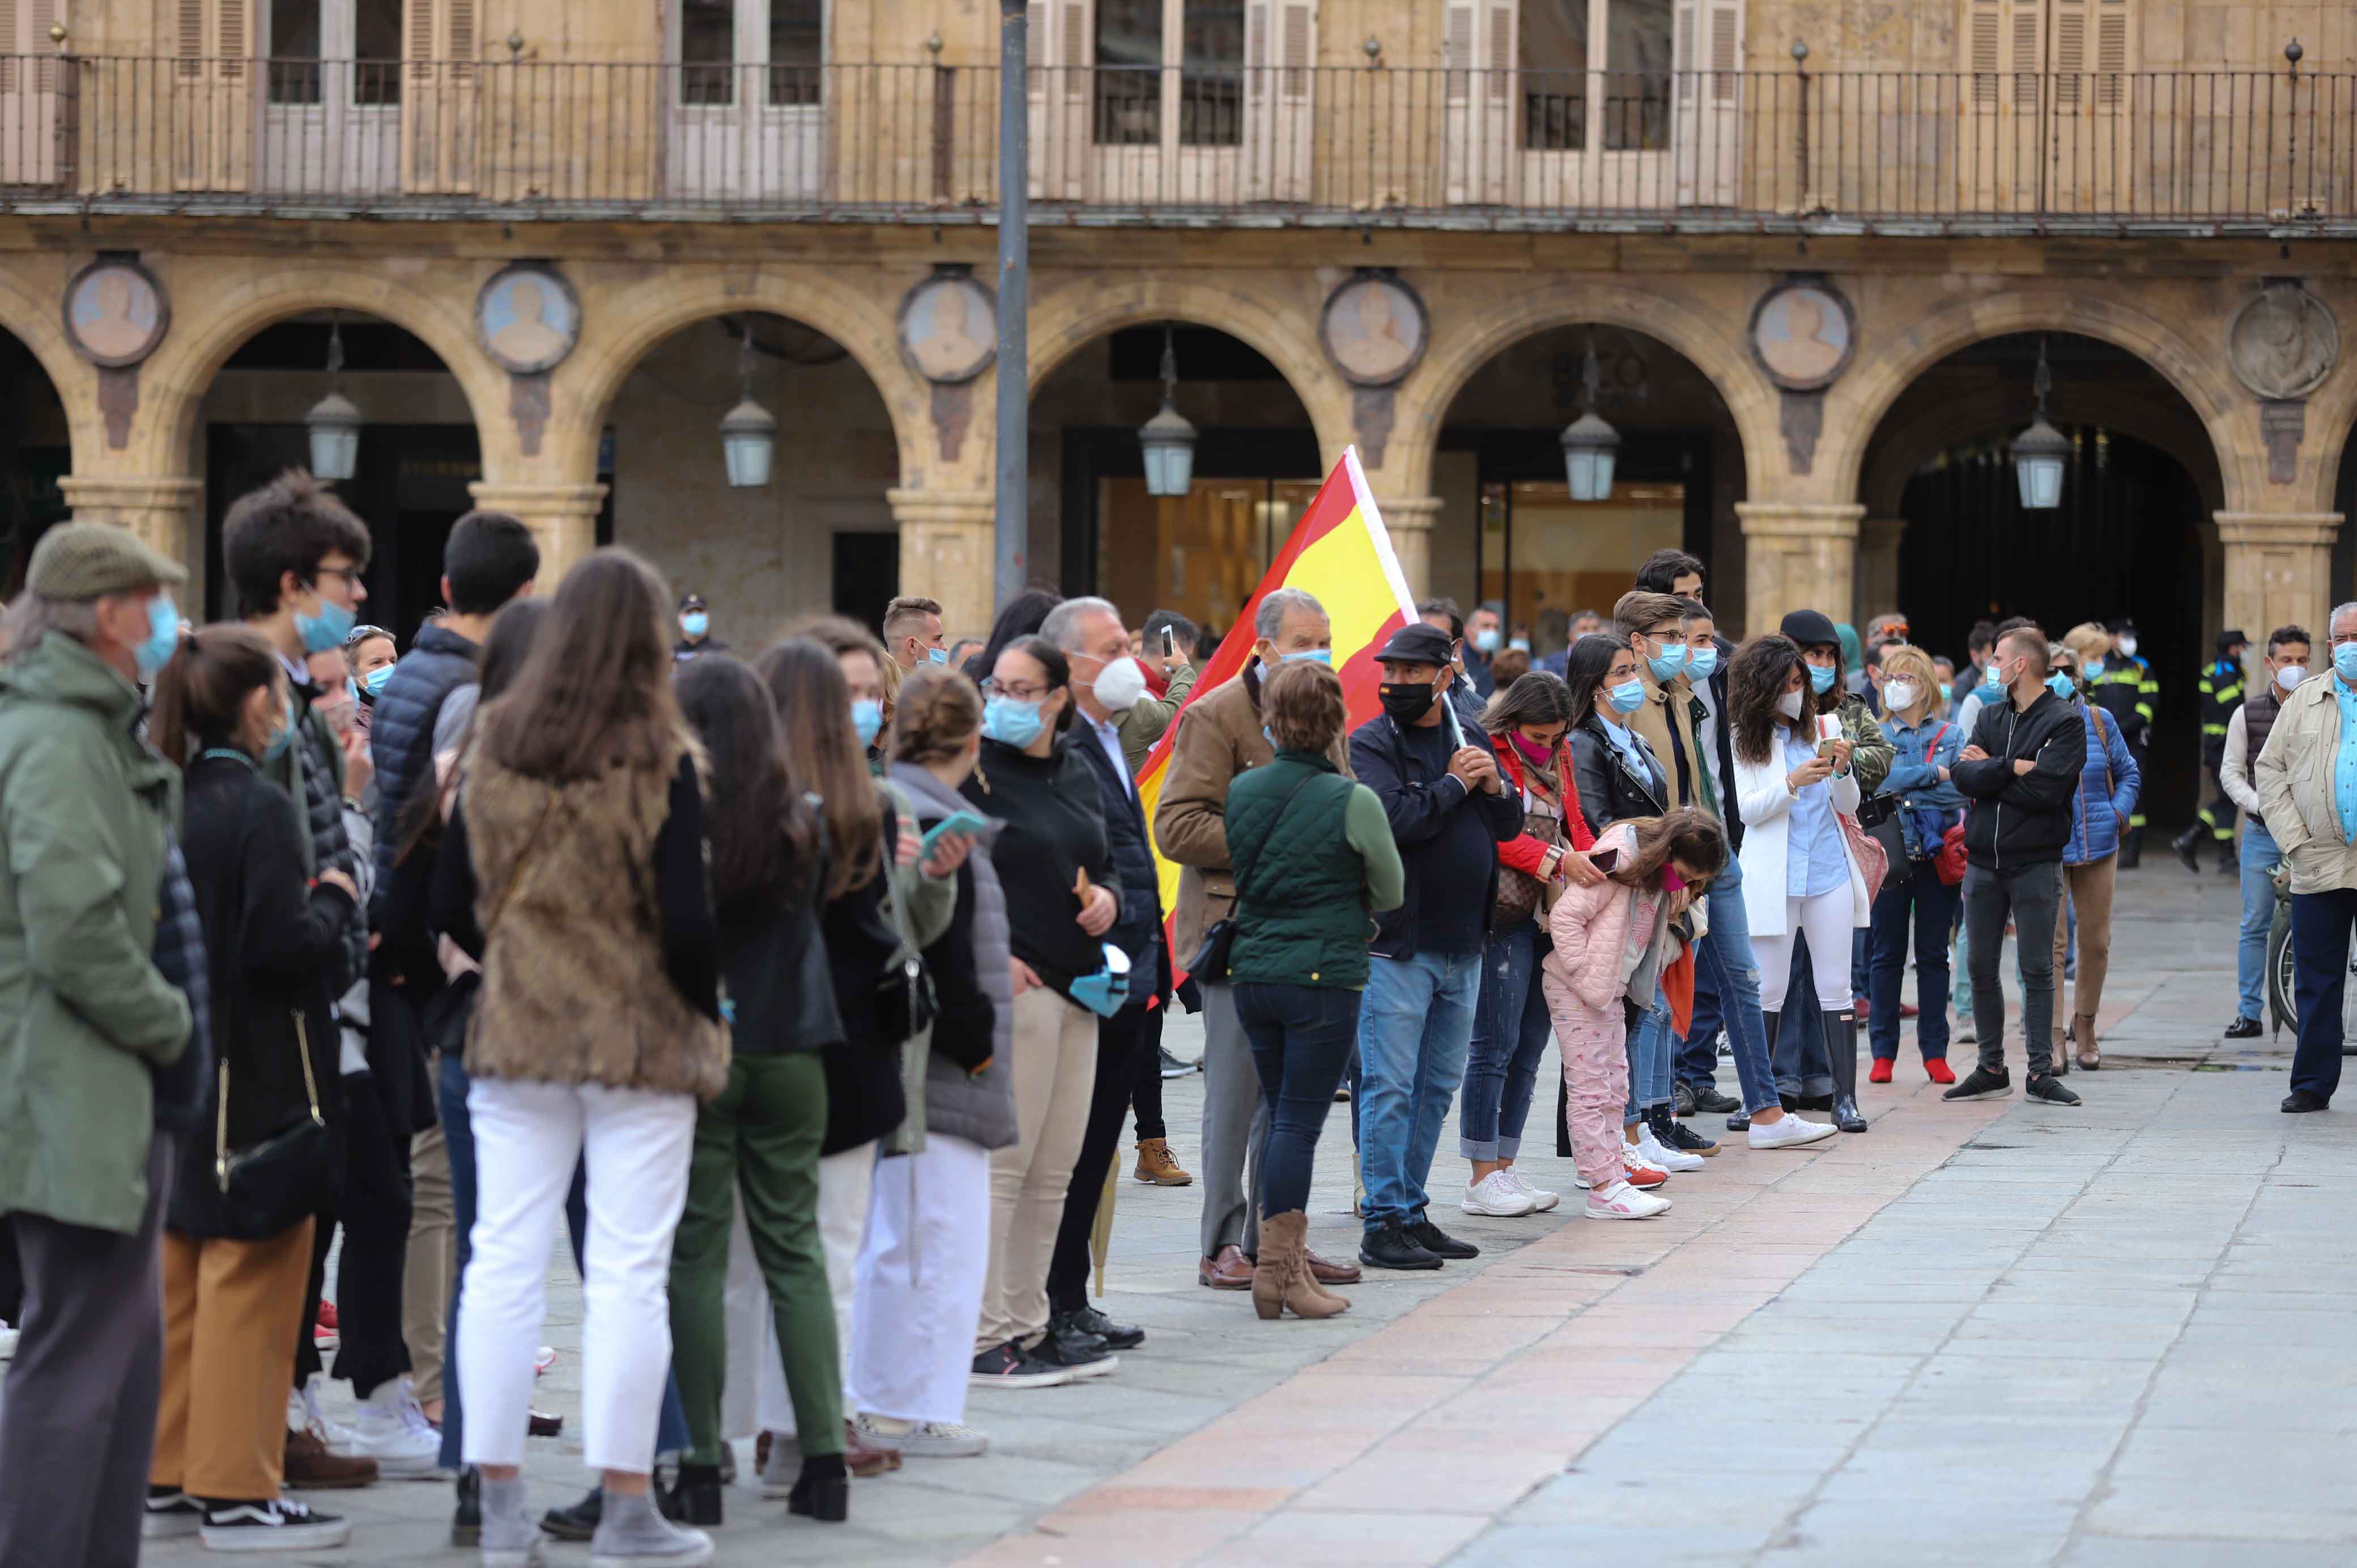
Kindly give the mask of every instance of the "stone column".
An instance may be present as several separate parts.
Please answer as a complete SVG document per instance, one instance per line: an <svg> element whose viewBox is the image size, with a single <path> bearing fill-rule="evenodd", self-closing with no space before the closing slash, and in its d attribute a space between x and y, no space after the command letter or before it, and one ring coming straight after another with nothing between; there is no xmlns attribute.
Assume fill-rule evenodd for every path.
<svg viewBox="0 0 2357 1568"><path fill-rule="evenodd" d="M1736 505L1746 542L1747 635L1774 631L1786 613L1798 608L1813 608L1839 618L1856 598L1855 564L1863 505L1749 501Z"/></svg>
<svg viewBox="0 0 2357 1568"><path fill-rule="evenodd" d="M2332 545L2343 518L2339 513L2242 513L2221 511L2214 514L2223 557L2223 625L2241 628L2261 649L2270 629L2287 624L2300 624L2319 639L2319 652L2327 637Z"/></svg>
<svg viewBox="0 0 2357 1568"><path fill-rule="evenodd" d="M468 489L479 510L502 511L516 517L529 527L542 553L536 592L553 594L565 573L597 549L596 522L608 488L602 484L515 484L476 481Z"/></svg>
<svg viewBox="0 0 2357 1568"><path fill-rule="evenodd" d="M195 536L194 523L203 491L202 480L191 478L68 475L59 479L60 490L78 521L103 521L129 529L152 548L169 558L193 566L200 564L191 559L191 541Z"/></svg>
<svg viewBox="0 0 2357 1568"><path fill-rule="evenodd" d="M995 542L994 538L995 501L992 492L891 489L886 494L899 529L899 594L931 598L942 604L944 630L950 637L987 635L997 611L994 589Z"/></svg>
<svg viewBox="0 0 2357 1568"><path fill-rule="evenodd" d="M1857 602L1851 622L1863 632L1869 617L1881 612L1900 609L1899 559L1900 541L1908 523L1905 519L1867 520L1860 523L1857 551Z"/></svg>
<svg viewBox="0 0 2357 1568"><path fill-rule="evenodd" d="M1431 542L1437 518L1444 503L1438 497L1378 498L1376 503L1412 597L1419 600L1430 593Z"/></svg>

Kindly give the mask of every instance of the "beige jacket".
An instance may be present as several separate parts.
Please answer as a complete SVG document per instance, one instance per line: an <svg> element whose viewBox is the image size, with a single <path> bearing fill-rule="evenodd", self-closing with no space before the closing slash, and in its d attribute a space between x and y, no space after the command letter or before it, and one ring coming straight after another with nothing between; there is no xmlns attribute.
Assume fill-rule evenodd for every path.
<svg viewBox="0 0 2357 1568"><path fill-rule="evenodd" d="M1184 867L1173 917L1173 959L1182 966L1195 954L1208 928L1228 913L1235 897L1224 826L1224 804L1230 785L1242 771L1274 761L1275 753L1263 731L1257 668L1248 665L1245 671L1194 699L1184 710L1161 788L1152 829L1162 855ZM1328 754L1345 779L1351 778L1347 733L1338 736Z"/></svg>
<svg viewBox="0 0 2357 1568"><path fill-rule="evenodd" d="M2340 822L2333 783L2341 726L2333 675L2322 674L2305 681L2282 701L2280 713L2255 767L2255 782L2262 815L2290 867L2293 893L2307 894L2357 887L2357 848L2351 847Z"/></svg>
<svg viewBox="0 0 2357 1568"><path fill-rule="evenodd" d="M1669 803L1674 807L1701 805L1699 780L1695 772L1698 744L1690 710L1691 689L1683 674L1665 683L1657 681L1643 659L1639 659L1638 677L1645 691L1645 702L1627 718L1627 724L1649 743L1661 765L1672 793L1679 797ZM1685 768L1685 789L1680 790L1680 757ZM1677 735L1677 749L1674 751L1671 740L1673 727ZM1724 781L1714 779L1715 786L1723 792Z"/></svg>

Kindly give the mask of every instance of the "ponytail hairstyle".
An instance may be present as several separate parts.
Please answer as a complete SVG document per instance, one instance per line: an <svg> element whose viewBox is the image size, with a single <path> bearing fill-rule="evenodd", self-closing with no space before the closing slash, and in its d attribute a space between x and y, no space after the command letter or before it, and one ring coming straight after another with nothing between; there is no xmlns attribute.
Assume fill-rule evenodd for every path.
<svg viewBox="0 0 2357 1568"><path fill-rule="evenodd" d="M239 624L217 624L182 635L172 657L155 679L149 725L150 743L170 763L184 769L202 749L220 746L245 749L242 729L246 703L256 688L273 688L285 678L276 653L259 632Z"/></svg>
<svg viewBox="0 0 2357 1568"><path fill-rule="evenodd" d="M1659 888L1673 859L1684 861L1705 881L1723 872L1728 853L1727 837L1717 821L1703 811L1684 807L1660 817L1633 820L1630 824L1637 839L1633 852L1607 875L1611 880L1631 887Z"/></svg>
<svg viewBox="0 0 2357 1568"><path fill-rule="evenodd" d="M955 668L922 665L906 674L888 744L890 759L920 767L961 758L982 724L984 703L974 682Z"/></svg>

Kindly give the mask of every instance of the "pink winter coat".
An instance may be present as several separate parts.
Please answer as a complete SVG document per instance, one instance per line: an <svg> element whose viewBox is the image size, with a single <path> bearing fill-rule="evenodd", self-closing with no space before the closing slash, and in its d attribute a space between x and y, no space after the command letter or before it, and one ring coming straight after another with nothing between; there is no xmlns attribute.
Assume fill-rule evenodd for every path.
<svg viewBox="0 0 2357 1568"><path fill-rule="evenodd" d="M1567 886L1558 897L1548 917L1554 947L1542 963L1585 1008L1618 1018L1620 1004L1628 988L1622 973L1633 924L1639 936L1659 929L1667 914L1667 895L1660 889L1632 889L1609 879L1594 886ZM1635 834L1626 824L1617 824L1598 838L1597 850L1616 849L1625 856L1634 852ZM1665 946L1661 961L1665 967L1675 954Z"/></svg>

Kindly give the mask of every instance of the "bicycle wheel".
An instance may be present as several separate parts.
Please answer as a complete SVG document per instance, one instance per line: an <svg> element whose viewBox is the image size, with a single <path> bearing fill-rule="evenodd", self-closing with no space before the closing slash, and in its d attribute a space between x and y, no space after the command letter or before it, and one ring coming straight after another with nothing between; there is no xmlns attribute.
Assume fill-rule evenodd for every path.
<svg viewBox="0 0 2357 1568"><path fill-rule="evenodd" d="M2297 1033L2298 1016L2295 1004L2294 952L2287 929L2279 926L2271 935L2270 961L2268 965L2270 998L2278 1028L2288 1027Z"/></svg>

